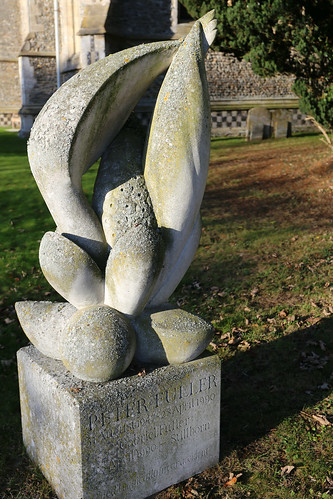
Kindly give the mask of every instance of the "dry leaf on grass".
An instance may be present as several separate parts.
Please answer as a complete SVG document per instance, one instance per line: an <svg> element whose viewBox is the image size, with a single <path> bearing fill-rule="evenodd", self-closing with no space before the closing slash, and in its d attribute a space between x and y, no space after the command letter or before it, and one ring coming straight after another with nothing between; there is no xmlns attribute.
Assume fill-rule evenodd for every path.
<svg viewBox="0 0 333 499"><path fill-rule="evenodd" d="M218 349L218 345L216 343L212 342L211 341L209 345L213 348L213 351L216 351Z"/></svg>
<svg viewBox="0 0 333 499"><path fill-rule="evenodd" d="M243 342L242 340L238 346L238 349L242 351L246 351L246 350L250 349L251 345L247 341L243 340Z"/></svg>
<svg viewBox="0 0 333 499"><path fill-rule="evenodd" d="M314 414L313 413L312 418L322 426L331 426L332 424L326 417L325 415L319 414Z"/></svg>
<svg viewBox="0 0 333 499"><path fill-rule="evenodd" d="M327 482L330 487L333 488L333 479L331 477L327 476L326 479Z"/></svg>
<svg viewBox="0 0 333 499"><path fill-rule="evenodd" d="M239 344L242 340L241 341L241 337L237 337L233 336L228 342L228 345L235 346Z"/></svg>
<svg viewBox="0 0 333 499"><path fill-rule="evenodd" d="M295 466L289 465L282 467L281 470L281 476L289 475L295 468Z"/></svg>
<svg viewBox="0 0 333 499"><path fill-rule="evenodd" d="M224 487L234 486L237 482L239 477L242 476L242 473L235 475L232 473L231 474L230 472L228 481L224 483Z"/></svg>

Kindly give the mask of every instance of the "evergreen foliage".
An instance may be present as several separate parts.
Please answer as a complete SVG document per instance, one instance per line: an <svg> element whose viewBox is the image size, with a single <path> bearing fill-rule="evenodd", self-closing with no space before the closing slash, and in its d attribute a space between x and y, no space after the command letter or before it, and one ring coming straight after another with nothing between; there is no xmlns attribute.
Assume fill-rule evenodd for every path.
<svg viewBox="0 0 333 499"><path fill-rule="evenodd" d="M198 18L211 9L215 9L218 22L218 34L215 44L215 49L228 53L232 53L237 57L251 62L254 73L267 78L276 74L291 74L295 76L293 90L300 99L299 103L301 111L312 116L326 128L333 128L333 0L207 0L203 2L196 0L180 0L193 18Z"/></svg>

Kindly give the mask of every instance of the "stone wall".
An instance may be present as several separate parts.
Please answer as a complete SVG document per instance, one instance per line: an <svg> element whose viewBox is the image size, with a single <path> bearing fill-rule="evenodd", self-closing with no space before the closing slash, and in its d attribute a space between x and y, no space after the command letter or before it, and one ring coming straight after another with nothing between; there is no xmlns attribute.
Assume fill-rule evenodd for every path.
<svg viewBox="0 0 333 499"><path fill-rule="evenodd" d="M18 63L17 59L15 60L0 60L0 78L1 82L0 87L0 113L13 112L18 112L21 106L21 96Z"/></svg>
<svg viewBox="0 0 333 499"><path fill-rule="evenodd" d="M43 106L56 89L56 81L55 77L56 71L56 63L54 57L30 57L29 60L30 66L33 73L34 82L28 93L27 97L29 104L27 105L36 106Z"/></svg>
<svg viewBox="0 0 333 499"><path fill-rule="evenodd" d="M238 109L231 110L226 109L224 110L216 111L212 110L211 115L212 123L212 136L218 137L219 136L246 136L246 130L247 118L249 109L242 110ZM300 112L298 108L291 108L289 110L292 116L291 127L291 132L312 131L316 129L306 120L306 116ZM273 111L274 107L268 110Z"/></svg>
<svg viewBox="0 0 333 499"><path fill-rule="evenodd" d="M24 33L24 39L19 56L22 98L22 105L20 112L22 124L20 135L24 136L28 135L34 119L44 104L56 89L55 39L54 20L54 10L53 0L22 0L22 18L24 18L24 23L22 20L22 29Z"/></svg>
<svg viewBox="0 0 333 499"><path fill-rule="evenodd" d="M293 82L293 77L283 75L272 78L262 78L253 72L250 63L243 61L238 61L235 57L218 52L209 51L206 61L207 76L211 99L212 101L242 99L275 98L296 98L291 89Z"/></svg>
<svg viewBox="0 0 333 499"><path fill-rule="evenodd" d="M29 9L29 31L26 36L21 52L23 54L30 53L54 53L55 42L54 27L54 23L53 0L43 0L43 3L37 0L33 0L28 3Z"/></svg>
<svg viewBox="0 0 333 499"><path fill-rule="evenodd" d="M0 48L0 55L1 59L8 58L17 58L21 44L21 31L20 26L21 22L20 13L20 0L1 0L0 5L0 23L1 27Z"/></svg>
<svg viewBox="0 0 333 499"><path fill-rule="evenodd" d="M177 12L176 7L178 3L173 0L169 1L163 0L112 0L108 18L107 32L125 38L146 40L163 39L167 39L173 37L177 21Z"/></svg>
<svg viewBox="0 0 333 499"><path fill-rule="evenodd" d="M1 28L0 39L0 126L12 126L12 116L13 114L17 124L17 114L21 105L21 96L18 65L18 55L21 44L21 33L20 26L21 20L20 15L19 0L1 0L0 5L0 24Z"/></svg>

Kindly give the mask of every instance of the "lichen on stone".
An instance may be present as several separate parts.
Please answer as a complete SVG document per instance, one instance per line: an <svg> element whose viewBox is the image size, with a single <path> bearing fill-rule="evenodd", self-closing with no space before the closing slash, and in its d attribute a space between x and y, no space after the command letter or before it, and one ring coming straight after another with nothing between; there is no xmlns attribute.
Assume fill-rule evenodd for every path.
<svg viewBox="0 0 333 499"><path fill-rule="evenodd" d="M209 158L210 120L208 92L203 59L215 36L216 23L213 10L195 23L186 39L139 45L107 57L83 70L69 80L50 98L37 118L32 130L28 146L29 160L34 177L57 226L56 232L46 232L40 243L40 264L46 279L69 302L64 305L33 304L17 305L21 323L31 341L46 354L62 360L67 368L77 377L95 382L108 380L121 375L128 366L135 352L140 361L164 364L187 362L201 353L211 338L212 328L205 320L184 311L171 309L164 305L187 269L194 255L200 236L200 207L205 185ZM148 134L130 115L135 106L150 84L168 68L159 94ZM100 156L100 164L94 188L92 207L82 191L82 176Z"/></svg>

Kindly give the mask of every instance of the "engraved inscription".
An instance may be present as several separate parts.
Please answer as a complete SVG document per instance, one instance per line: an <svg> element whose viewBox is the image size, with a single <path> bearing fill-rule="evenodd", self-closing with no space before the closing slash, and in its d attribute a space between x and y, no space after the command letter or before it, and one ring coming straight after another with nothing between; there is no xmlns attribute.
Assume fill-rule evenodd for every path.
<svg viewBox="0 0 333 499"><path fill-rule="evenodd" d="M191 455L185 458L180 460L176 460L172 463L164 465L160 467L154 468L150 470L142 476L137 476L132 483L123 482L116 484L110 488L110 493L113 497L117 497L118 494L122 492L136 490L136 487L145 483L148 481L154 480L165 475L168 475L180 468L196 461L198 461L208 455L209 449L206 448Z"/></svg>
<svg viewBox="0 0 333 499"><path fill-rule="evenodd" d="M146 485L151 489L158 480L160 485L172 483L176 476L180 478L188 473L188 469L197 472L216 461L219 443L219 398L220 390L219 379L212 373L190 371L184 374L181 380L166 376L164 383L151 383L148 377L146 383L138 382L133 390L128 391L125 385L118 385L108 400L99 405L92 404L95 410L84 414L88 452L95 456L101 448L105 449L103 461L99 464L101 477L106 473L110 474L111 479L108 483L108 497L130 497L139 490L146 490ZM127 479L129 468L131 472L131 480Z"/></svg>
<svg viewBox="0 0 333 499"><path fill-rule="evenodd" d="M102 412L98 414L89 415L89 429L92 431L98 428L100 429L111 424L139 416L146 416L152 411L162 406L164 407L163 416L172 416L175 414L181 414L185 411L203 404L208 403L215 398L215 393L209 395L197 397L196 396L209 391L217 386L215 374L200 378L197 382L191 381L186 386L181 385L172 389L166 388L153 395L149 398L139 398L136 400L128 400L124 403L113 408L108 412ZM185 400L181 403L176 403L183 400ZM111 433L110 436L117 436ZM146 421L149 422L149 416Z"/></svg>

